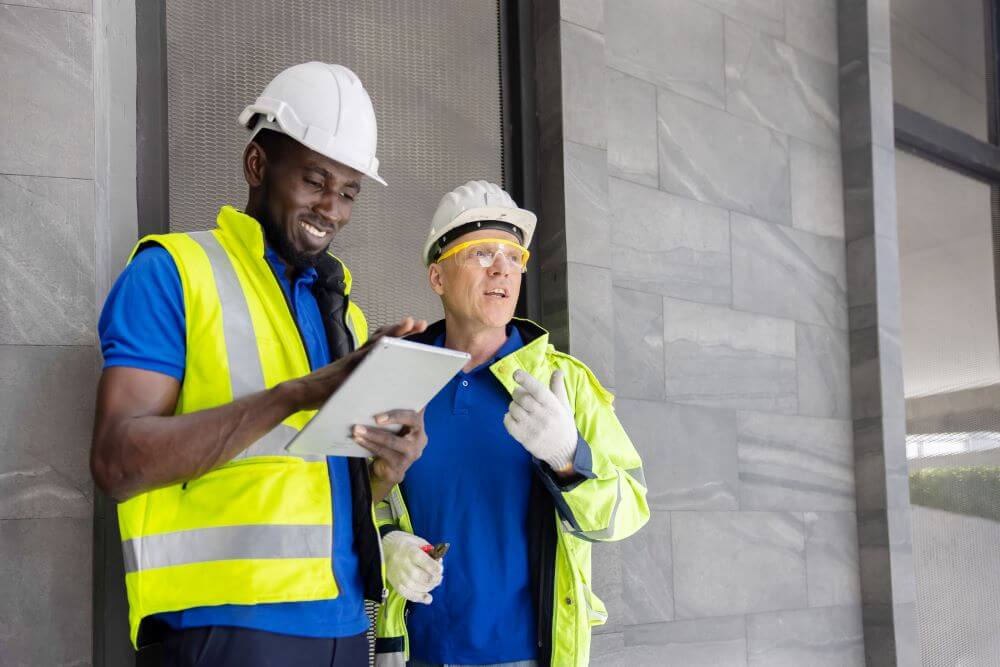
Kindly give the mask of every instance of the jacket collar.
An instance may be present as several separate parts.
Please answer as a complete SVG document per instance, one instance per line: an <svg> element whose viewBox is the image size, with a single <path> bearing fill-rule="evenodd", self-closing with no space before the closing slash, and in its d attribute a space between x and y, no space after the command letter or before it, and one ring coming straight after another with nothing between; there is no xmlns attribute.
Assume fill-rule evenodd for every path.
<svg viewBox="0 0 1000 667"><path fill-rule="evenodd" d="M521 369L544 382L548 381L545 355L549 348L549 333L537 323L527 319L515 318L510 322L520 333L524 342L522 347L491 364L490 369L501 384L512 394L517 385L512 376L516 370ZM422 333L408 336L409 340L432 345L436 339L446 331L445 320L442 319L432 324Z"/></svg>

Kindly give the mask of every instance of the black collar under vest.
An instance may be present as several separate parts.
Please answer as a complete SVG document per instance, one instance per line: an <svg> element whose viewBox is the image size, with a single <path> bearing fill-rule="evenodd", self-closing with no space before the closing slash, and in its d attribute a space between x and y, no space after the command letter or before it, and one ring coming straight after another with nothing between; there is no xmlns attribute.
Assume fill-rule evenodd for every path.
<svg viewBox="0 0 1000 667"><path fill-rule="evenodd" d="M323 320L328 343L331 363L351 352L353 347L351 335L347 328L345 319L348 300L346 293L346 284L343 264L325 252L319 259L315 267L318 275L313 291Z"/></svg>

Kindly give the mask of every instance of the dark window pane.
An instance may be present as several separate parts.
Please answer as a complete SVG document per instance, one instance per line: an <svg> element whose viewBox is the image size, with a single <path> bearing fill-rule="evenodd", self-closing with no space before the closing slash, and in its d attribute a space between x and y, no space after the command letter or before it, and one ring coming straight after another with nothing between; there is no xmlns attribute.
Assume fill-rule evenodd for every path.
<svg viewBox="0 0 1000 667"><path fill-rule="evenodd" d="M894 101L988 142L986 64L985 13L983 0L891 0L892 69Z"/></svg>

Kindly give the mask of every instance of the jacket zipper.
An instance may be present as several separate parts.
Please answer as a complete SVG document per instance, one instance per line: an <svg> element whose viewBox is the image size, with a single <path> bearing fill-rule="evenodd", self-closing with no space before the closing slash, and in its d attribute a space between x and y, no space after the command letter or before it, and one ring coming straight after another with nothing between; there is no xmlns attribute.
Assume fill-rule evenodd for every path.
<svg viewBox="0 0 1000 667"><path fill-rule="evenodd" d="M539 662L543 665L551 665L552 655L552 631L553 617L557 603L554 600L554 569L555 553L551 543L551 532L546 530L540 562L539 578L538 633Z"/></svg>
<svg viewBox="0 0 1000 667"><path fill-rule="evenodd" d="M370 471L363 475L366 492L366 499L370 508L370 520L369 524L370 532L378 548L379 558L379 572L381 583L381 591L380 593L381 603L384 604L388 598L389 593L385 580L384 565L385 561L383 548L374 515L374 504L371 484Z"/></svg>

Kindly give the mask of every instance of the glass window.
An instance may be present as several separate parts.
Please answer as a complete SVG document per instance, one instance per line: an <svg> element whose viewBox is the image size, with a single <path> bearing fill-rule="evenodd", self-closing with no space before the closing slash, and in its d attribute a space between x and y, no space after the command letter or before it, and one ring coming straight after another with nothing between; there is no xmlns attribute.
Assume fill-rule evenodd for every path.
<svg viewBox="0 0 1000 667"><path fill-rule="evenodd" d="M1000 346L998 340L993 260L990 186L902 151L896 151L898 217L903 304L903 351L906 394L908 398L996 384L1000 381Z"/></svg>
<svg viewBox="0 0 1000 667"><path fill-rule="evenodd" d="M917 614L923 666L992 665L1000 653L1000 575L1000 365L994 263L994 227L991 186L897 149L896 165L902 304L903 367L907 414L907 456L909 464L914 566L917 588Z"/></svg>
<svg viewBox="0 0 1000 667"><path fill-rule="evenodd" d="M983 141L988 141L988 117L986 63L987 57L984 0L891 0L892 73L895 101L925 115L970 134Z"/></svg>

